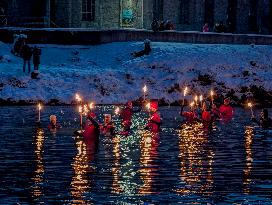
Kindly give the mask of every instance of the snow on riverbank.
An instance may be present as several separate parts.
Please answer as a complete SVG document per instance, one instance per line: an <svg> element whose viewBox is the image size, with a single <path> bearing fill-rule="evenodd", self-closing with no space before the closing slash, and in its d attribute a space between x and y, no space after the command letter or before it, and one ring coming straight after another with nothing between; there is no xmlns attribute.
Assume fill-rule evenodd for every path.
<svg viewBox="0 0 272 205"><path fill-rule="evenodd" d="M37 45L42 48L41 69L40 79L36 80L31 79L29 73L22 73L22 59L14 56L10 53L11 45L0 43L0 99L15 101L23 100L30 101L41 100L45 102L55 99L65 103L71 103L76 92L80 93L87 99L91 99L98 103L123 103L129 100L137 100L142 94L142 86L147 83L150 98L162 99L171 102L179 99L181 95L179 90L186 85L190 87L192 92L207 93L212 88L224 93L233 89L236 96L240 98L242 94L251 95L248 88L254 85L262 87L268 92L272 92L272 46L256 45L229 45L169 43L152 43L152 51L151 55L138 58L131 57L130 53L143 49L143 42L134 42L114 43L92 46Z"/></svg>

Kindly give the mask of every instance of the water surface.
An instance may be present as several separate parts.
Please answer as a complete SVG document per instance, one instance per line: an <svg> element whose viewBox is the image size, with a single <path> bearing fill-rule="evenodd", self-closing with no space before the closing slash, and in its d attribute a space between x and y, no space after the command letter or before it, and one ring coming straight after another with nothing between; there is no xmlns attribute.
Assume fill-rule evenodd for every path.
<svg viewBox="0 0 272 205"><path fill-rule="evenodd" d="M149 114L141 112L134 115L132 134L128 136L117 135L112 137L100 136L99 152L95 152L93 145L85 143L81 137L73 135L79 124L78 115L74 107L45 107L42 111L42 126L38 127L35 123L37 112L35 107L0 107L0 137L0 204L145 204L271 204L272 175L272 132L262 130L252 126L249 110L236 109L234 120L228 124L217 122L212 133L206 132L199 123L193 124L182 124L182 119L177 116L179 108L175 107L160 107L163 118L162 132L158 135L153 135L143 129ZM50 114L56 114L62 128L54 132L47 128ZM113 113L111 105L97 108L98 119L102 121L103 113ZM120 121L117 116L112 116L119 130L120 128Z"/></svg>

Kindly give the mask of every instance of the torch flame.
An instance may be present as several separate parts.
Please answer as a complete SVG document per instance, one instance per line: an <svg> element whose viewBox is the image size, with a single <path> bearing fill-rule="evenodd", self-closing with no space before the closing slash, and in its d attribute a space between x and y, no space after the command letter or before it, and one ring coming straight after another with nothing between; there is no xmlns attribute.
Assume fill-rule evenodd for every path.
<svg viewBox="0 0 272 205"><path fill-rule="evenodd" d="M211 90L210 95L213 96L214 94L213 90Z"/></svg>
<svg viewBox="0 0 272 205"><path fill-rule="evenodd" d="M253 106L253 105L250 101L248 104L248 107L252 108Z"/></svg>
<svg viewBox="0 0 272 205"><path fill-rule="evenodd" d="M79 102L83 101L82 100L79 94L76 94L75 97L75 99Z"/></svg>
<svg viewBox="0 0 272 205"><path fill-rule="evenodd" d="M90 110L91 109L94 109L94 103L92 101L89 105Z"/></svg>
<svg viewBox="0 0 272 205"><path fill-rule="evenodd" d="M79 105L78 109L79 113L82 113L83 110L81 105L80 107Z"/></svg>
<svg viewBox="0 0 272 205"><path fill-rule="evenodd" d="M184 96L185 97L188 92L188 87L185 87L183 94Z"/></svg>
<svg viewBox="0 0 272 205"><path fill-rule="evenodd" d="M190 103L191 108L192 107L196 104L195 103L194 101Z"/></svg>
<svg viewBox="0 0 272 205"><path fill-rule="evenodd" d="M203 95L200 95L199 99L201 103L203 100Z"/></svg>
<svg viewBox="0 0 272 205"><path fill-rule="evenodd" d="M83 110L84 108L84 113L87 114L89 110L88 111L88 106L86 105L84 105Z"/></svg>
<svg viewBox="0 0 272 205"><path fill-rule="evenodd" d="M147 92L147 88L146 84L143 88L143 92L146 93Z"/></svg>
<svg viewBox="0 0 272 205"><path fill-rule="evenodd" d="M42 108L41 104L39 102L38 106L38 110L41 110Z"/></svg>
<svg viewBox="0 0 272 205"><path fill-rule="evenodd" d="M198 96L196 94L195 99L196 103L198 100Z"/></svg>
<svg viewBox="0 0 272 205"><path fill-rule="evenodd" d="M146 105L146 108L149 109L150 109L150 103L149 101Z"/></svg>

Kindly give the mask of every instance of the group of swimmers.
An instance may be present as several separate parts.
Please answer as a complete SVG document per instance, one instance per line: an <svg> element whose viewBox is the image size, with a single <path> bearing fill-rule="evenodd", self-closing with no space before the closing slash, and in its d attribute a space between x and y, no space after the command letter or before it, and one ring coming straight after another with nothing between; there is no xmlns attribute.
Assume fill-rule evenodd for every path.
<svg viewBox="0 0 272 205"><path fill-rule="evenodd" d="M190 105L190 109L184 112L184 103L181 105L180 116L184 117L185 122L201 122L208 131L212 130L212 127L215 121L219 119L226 123L232 120L234 112L233 108L230 104L230 98L225 98L222 104L218 106L216 103L205 101L199 104L194 103ZM138 112L142 109L135 110L133 107L133 103L130 101L126 103L125 108L120 112L122 128L122 132L116 132L115 126L111 118L111 114L104 114L104 122L100 124L97 120L96 115L92 110L87 114L86 121L81 133L84 138L93 139L98 139L99 135L102 134L106 136L111 136L115 134L128 135L130 134L132 123L132 117L135 112ZM148 109L150 114L149 117L148 122L145 127L145 129L150 131L153 133L158 133L160 130L162 119L159 113L158 108L159 110L158 101L153 100L149 104ZM262 110L259 120L252 116L252 121L256 123L261 127L265 129L272 127L272 120L268 116L268 112L267 108ZM60 128L55 115L51 115L49 129L55 129Z"/></svg>

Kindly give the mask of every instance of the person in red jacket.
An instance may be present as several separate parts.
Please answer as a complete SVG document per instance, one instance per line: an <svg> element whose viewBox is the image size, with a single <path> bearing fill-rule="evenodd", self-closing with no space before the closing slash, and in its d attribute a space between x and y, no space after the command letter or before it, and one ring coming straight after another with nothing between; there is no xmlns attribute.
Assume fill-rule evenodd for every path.
<svg viewBox="0 0 272 205"><path fill-rule="evenodd" d="M206 102L204 102L202 106L202 109L201 120L203 124L204 128L212 129L212 125L213 121L211 113L208 109L207 104L206 106Z"/></svg>
<svg viewBox="0 0 272 205"><path fill-rule="evenodd" d="M185 117L185 121L188 122L192 122L198 120L197 114L195 108L195 106L191 106L190 111L183 111L184 107L183 105L181 108L180 115L184 117Z"/></svg>
<svg viewBox="0 0 272 205"><path fill-rule="evenodd" d="M146 129L150 130L151 132L158 133L160 130L161 122L161 118L159 113L158 112L158 102L156 101L154 101L150 103L150 110L152 114L148 121L148 124L146 125Z"/></svg>
<svg viewBox="0 0 272 205"><path fill-rule="evenodd" d="M219 110L220 116L220 118L224 121L228 121L232 120L233 115L234 111L230 104L230 98L227 98L224 100L224 104L220 106Z"/></svg>
<svg viewBox="0 0 272 205"><path fill-rule="evenodd" d="M130 128L132 124L133 108L132 102L130 101L129 100L126 104L126 105L125 109L121 112L120 116L122 120L123 132L121 133L125 134L128 134L130 130Z"/></svg>
<svg viewBox="0 0 272 205"><path fill-rule="evenodd" d="M123 131L120 133L123 134L128 135L131 128L132 122L132 118L133 114L140 111L140 108L139 110L135 110L133 109L133 105L131 101L128 101L126 104L126 106L122 111L120 115L120 116L122 120Z"/></svg>
<svg viewBox="0 0 272 205"><path fill-rule="evenodd" d="M96 116L95 113L91 112L90 112L87 117L87 120L85 124L83 135L84 138L87 139L97 140L99 136L100 132L99 125L97 121L95 120Z"/></svg>
<svg viewBox="0 0 272 205"><path fill-rule="evenodd" d="M91 112L90 112L87 117L87 121L86 121L83 134L83 138L85 143L87 147L88 156L92 157L94 153L98 150L99 141L100 129L98 122L94 119L96 119L96 117L95 113Z"/></svg>

